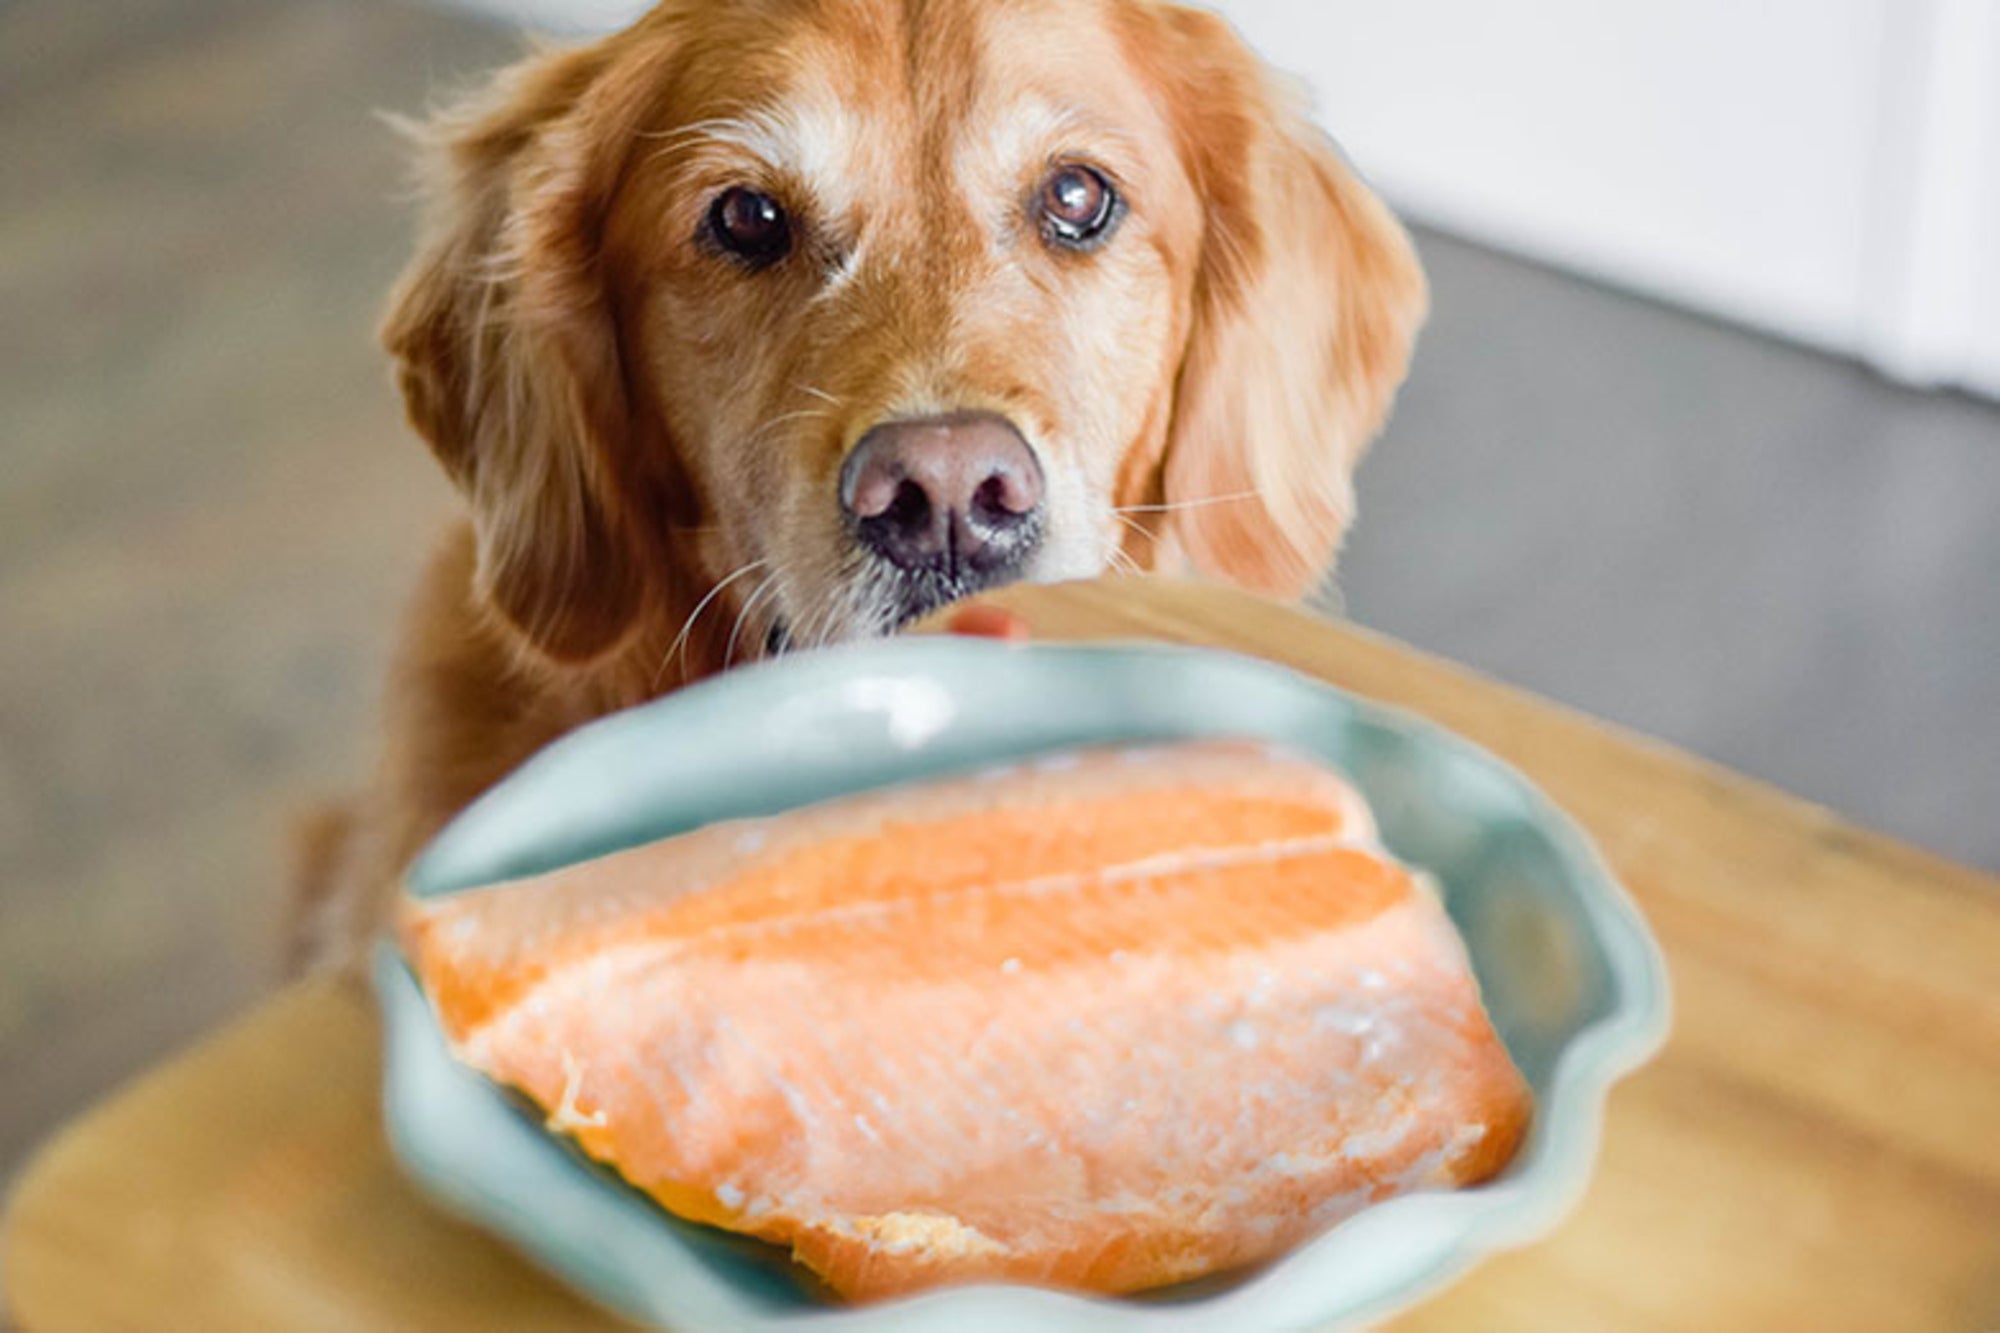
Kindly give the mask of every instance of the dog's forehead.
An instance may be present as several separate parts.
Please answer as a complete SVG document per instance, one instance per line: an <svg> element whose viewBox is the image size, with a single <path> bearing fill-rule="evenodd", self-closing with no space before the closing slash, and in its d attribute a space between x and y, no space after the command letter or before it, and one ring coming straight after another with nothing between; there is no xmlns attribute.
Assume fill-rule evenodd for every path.
<svg viewBox="0 0 2000 1333"><path fill-rule="evenodd" d="M756 25L703 52L699 84L711 92L702 105L684 107L683 123L703 140L755 157L778 175L806 181L826 204L838 211L921 167L961 176L1013 170L1065 136L1137 138L1151 127L1151 117L1099 2L1046 5L1039 0L845 0L837 4L790 3L766 7Z"/></svg>

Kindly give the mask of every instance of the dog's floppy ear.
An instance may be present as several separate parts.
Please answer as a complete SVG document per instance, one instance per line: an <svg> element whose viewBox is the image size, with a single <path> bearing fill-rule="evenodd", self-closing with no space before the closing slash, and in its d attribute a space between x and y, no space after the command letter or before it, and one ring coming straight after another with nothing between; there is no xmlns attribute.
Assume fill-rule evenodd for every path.
<svg viewBox="0 0 2000 1333"><path fill-rule="evenodd" d="M591 47L536 56L504 73L477 103L446 115L418 132L437 155L428 233L394 296L382 337L395 358L408 416L471 504L477 538L477 592L540 651L560 660L589 659L617 643L641 604L645 589L618 478L630 424L618 339L600 264L602 218L629 140L619 122L636 114L634 81L603 77L620 51L609 41Z"/></svg>
<svg viewBox="0 0 2000 1333"><path fill-rule="evenodd" d="M1187 167L1204 204L1204 222L1190 334L1177 386L1163 475L1164 538L1200 571L1291 599L1308 593L1332 563L1353 512L1352 470L1386 416L1427 307L1426 286L1413 247L1400 225L1308 119L1303 96L1280 85L1221 18L1162 5L1154 9L1155 78L1162 80Z"/></svg>

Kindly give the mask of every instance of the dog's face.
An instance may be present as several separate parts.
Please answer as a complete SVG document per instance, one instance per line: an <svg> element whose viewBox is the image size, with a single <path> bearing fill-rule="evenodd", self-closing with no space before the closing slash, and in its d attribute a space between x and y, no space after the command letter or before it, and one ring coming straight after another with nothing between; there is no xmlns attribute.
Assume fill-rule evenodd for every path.
<svg viewBox="0 0 2000 1333"><path fill-rule="evenodd" d="M699 536L704 563L721 578L742 567L756 623L803 642L885 631L955 596L996 580L1077 578L1104 571L1121 545L1119 466L1146 434L1162 428L1184 337L1201 212L1167 124L1106 22L1087 5L927 5L929 22L907 26L895 5L741 9L727 38L689 53L653 117L610 224L634 281L628 335L712 525Z"/></svg>
<svg viewBox="0 0 2000 1333"><path fill-rule="evenodd" d="M436 236L407 279L389 330L414 418L473 501L484 595L547 656L586 659L623 644L651 654L730 627L725 657L884 632L978 587L1185 561L1241 583L1293 594L1327 565L1349 515L1351 469L1401 376L1422 302L1422 284L1404 236L1217 20L1144 0L671 0L626 34L514 70L490 104L445 126L456 183Z"/></svg>

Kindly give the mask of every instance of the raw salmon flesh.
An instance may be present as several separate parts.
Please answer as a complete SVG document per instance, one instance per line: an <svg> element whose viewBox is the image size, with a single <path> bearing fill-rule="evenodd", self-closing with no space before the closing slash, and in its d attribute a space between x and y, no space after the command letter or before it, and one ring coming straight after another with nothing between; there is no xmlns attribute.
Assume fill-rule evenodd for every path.
<svg viewBox="0 0 2000 1333"><path fill-rule="evenodd" d="M1076 752L953 779L853 796L763 819L720 824L535 877L404 905L403 942L458 1058L536 1102L557 1130L678 1215L782 1244L839 1295L860 1300L972 1279L1005 1279L1108 1293L1135 1291L1257 1263L1391 1194L1476 1183L1503 1168L1525 1132L1531 1097L1484 1012L1462 943L1428 885L1383 853L1359 793L1329 770L1252 743L1198 742Z"/></svg>

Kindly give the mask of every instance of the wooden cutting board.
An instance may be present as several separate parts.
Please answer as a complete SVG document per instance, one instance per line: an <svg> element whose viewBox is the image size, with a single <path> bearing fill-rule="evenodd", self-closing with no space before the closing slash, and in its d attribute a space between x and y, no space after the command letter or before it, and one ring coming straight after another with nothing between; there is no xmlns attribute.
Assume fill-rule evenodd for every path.
<svg viewBox="0 0 2000 1333"><path fill-rule="evenodd" d="M1592 832L1660 935L1676 985L1676 1029L1662 1056L1612 1095L1600 1168L1582 1206L1549 1240L1493 1260L1395 1325L1402 1329L2000 1330L2000 882L1843 825L1825 811L1369 634L1216 588L1146 581L1013 590L1000 596L1047 638L1153 638L1244 649L1434 719L1517 764ZM27 1170L4 1224L5 1290L30 1333L115 1329L531 1329L617 1326L482 1236L435 1211L394 1170L377 1119L377 1042L370 1002L358 988L317 982L290 991L64 1130Z"/></svg>

